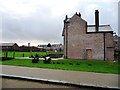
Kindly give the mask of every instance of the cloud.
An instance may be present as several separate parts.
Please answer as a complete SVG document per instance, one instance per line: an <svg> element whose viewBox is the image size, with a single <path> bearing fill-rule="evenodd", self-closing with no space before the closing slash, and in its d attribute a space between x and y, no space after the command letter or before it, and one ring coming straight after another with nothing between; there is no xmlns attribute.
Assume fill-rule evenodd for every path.
<svg viewBox="0 0 120 90"><path fill-rule="evenodd" d="M120 2L119 0L118 7L118 34L120 37Z"/></svg>
<svg viewBox="0 0 120 90"><path fill-rule="evenodd" d="M39 13L37 12L31 15L31 17L25 18L19 18L21 19L13 17L12 17L8 14L5 13L4 17L3 15L3 23L2 21L3 29L2 27L3 31L3 40L8 40L6 41L11 40L15 41L18 40L22 40L26 42L31 41L31 42L35 41L44 42L62 42L60 41L61 35L61 27L63 27L59 25L61 24L61 19L56 18L51 16L50 14L49 11L47 12L39 12ZM48 16L49 14L50 16ZM45 8L44 9L45 11Z"/></svg>
<svg viewBox="0 0 120 90"><path fill-rule="evenodd" d="M16 42L20 44L24 44L29 42L37 45L41 43L49 43L47 42L54 43L62 43L62 35L61 37L63 26L63 21L66 14L70 17L77 12L81 12L82 18L86 20L90 24L94 24L94 11L95 9L99 9L100 13L100 19L101 23L106 24L110 24L114 27L111 27L115 30L117 30L116 26L117 16L116 14L117 12L115 5L118 3L114 2L116 3L111 2L114 0L102 0L99 2L95 0L51 0L0 0L0 16L2 13L2 23L1 21L0 24L3 23L0 26L0 30L2 30L3 41L6 42Z"/></svg>

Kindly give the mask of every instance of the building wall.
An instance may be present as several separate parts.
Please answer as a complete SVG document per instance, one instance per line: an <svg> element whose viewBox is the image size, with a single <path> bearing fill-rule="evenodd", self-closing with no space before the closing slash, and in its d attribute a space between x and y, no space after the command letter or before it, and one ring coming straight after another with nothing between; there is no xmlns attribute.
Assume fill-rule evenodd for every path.
<svg viewBox="0 0 120 90"><path fill-rule="evenodd" d="M68 58L68 48L67 50L68 46L68 29L69 23L64 23L64 35L66 36L63 37L64 41L64 58Z"/></svg>
<svg viewBox="0 0 120 90"><path fill-rule="evenodd" d="M74 17L70 20L70 23L68 27L68 39L67 37L68 41L68 47L67 45L68 49L68 58L73 59L84 59L85 55L84 57L84 48L83 41L84 43L83 36L86 32L86 22L84 21L79 17L75 15L76 16L72 16Z"/></svg>
<svg viewBox="0 0 120 90"><path fill-rule="evenodd" d="M74 33L75 36L73 36L74 38L74 40L70 34L71 37L69 37L68 50L68 58L79 59L87 59L86 55L87 53L85 52L89 49L92 50L92 59L97 59L95 60L99 59L97 60L103 60L104 58L104 47L103 36L102 32L101 34L94 33L96 34L82 34L78 36L77 37Z"/></svg>
<svg viewBox="0 0 120 90"><path fill-rule="evenodd" d="M1 46L3 52L4 51L19 51L19 47L15 42L15 44L11 46L7 45L9 46Z"/></svg>
<svg viewBox="0 0 120 90"><path fill-rule="evenodd" d="M13 50L18 51L19 50L19 46L15 43L13 46Z"/></svg>
<svg viewBox="0 0 120 90"><path fill-rule="evenodd" d="M115 51L120 51L120 37L116 35L115 34L114 39Z"/></svg>
<svg viewBox="0 0 120 90"><path fill-rule="evenodd" d="M105 38L106 46L106 60L114 60L114 49L115 51L114 39L113 34L109 33L106 33L105 37L106 39Z"/></svg>
<svg viewBox="0 0 120 90"><path fill-rule="evenodd" d="M65 34L64 39L64 43L65 47L64 45L65 50L64 48L65 54L63 55L67 56L68 59L91 59L100 60L104 60L104 34L102 33L92 33L86 34L86 32L87 22L81 19L82 18L74 15L70 20L68 26L65 26L66 31L65 29L64 32ZM106 60L113 60L114 58L114 52L113 48L114 44L113 41L113 37L111 33L107 33L106 36L105 41L108 41L105 43L106 47ZM65 32L68 31L68 33ZM67 38L66 36L67 33ZM67 42L65 41L68 40Z"/></svg>
<svg viewBox="0 0 120 90"><path fill-rule="evenodd" d="M118 49L120 52L120 38L119 36L118 43Z"/></svg>

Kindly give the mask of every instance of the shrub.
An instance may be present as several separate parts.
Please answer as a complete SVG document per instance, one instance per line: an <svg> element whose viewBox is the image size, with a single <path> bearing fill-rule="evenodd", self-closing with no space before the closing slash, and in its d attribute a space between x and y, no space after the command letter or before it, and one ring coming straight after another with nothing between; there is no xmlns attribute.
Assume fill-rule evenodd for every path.
<svg viewBox="0 0 120 90"><path fill-rule="evenodd" d="M54 61L53 64L56 64Z"/></svg>
<svg viewBox="0 0 120 90"><path fill-rule="evenodd" d="M76 65L80 65L80 63L76 63Z"/></svg>
<svg viewBox="0 0 120 90"><path fill-rule="evenodd" d="M73 63L68 63L71 65L73 65Z"/></svg>
<svg viewBox="0 0 120 90"><path fill-rule="evenodd" d="M63 61L62 64L64 64Z"/></svg>
<svg viewBox="0 0 120 90"><path fill-rule="evenodd" d="M88 66L92 66L92 64L88 64Z"/></svg>
<svg viewBox="0 0 120 90"><path fill-rule="evenodd" d="M0 60L4 61L7 60L13 60L15 58L9 57L0 57Z"/></svg>
<svg viewBox="0 0 120 90"><path fill-rule="evenodd" d="M60 64L60 62L57 62L57 64Z"/></svg>

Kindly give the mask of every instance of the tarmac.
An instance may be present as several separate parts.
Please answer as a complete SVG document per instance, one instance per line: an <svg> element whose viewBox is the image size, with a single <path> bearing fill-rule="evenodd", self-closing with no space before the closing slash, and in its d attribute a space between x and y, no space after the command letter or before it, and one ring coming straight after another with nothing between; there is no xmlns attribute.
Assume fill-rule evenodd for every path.
<svg viewBox="0 0 120 90"><path fill-rule="evenodd" d="M52 69L36 68L27 67L15 66L4 65L0 65L0 68L2 68L2 74L1 72L0 76L8 77L12 77L26 79L30 79L40 81L44 81L57 83L70 84L85 86L96 87L107 88L116 89L120 89L119 83L119 79L118 79L120 75L120 74L112 74L98 73L88 72L74 71L60 70Z"/></svg>

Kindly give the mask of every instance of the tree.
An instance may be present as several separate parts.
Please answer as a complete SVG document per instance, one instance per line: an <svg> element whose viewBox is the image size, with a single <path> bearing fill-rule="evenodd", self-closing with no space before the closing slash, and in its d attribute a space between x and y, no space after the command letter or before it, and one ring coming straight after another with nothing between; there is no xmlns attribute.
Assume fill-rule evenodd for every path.
<svg viewBox="0 0 120 90"><path fill-rule="evenodd" d="M47 46L48 52L51 48L51 44L49 42Z"/></svg>
<svg viewBox="0 0 120 90"><path fill-rule="evenodd" d="M52 44L48 43L47 47L51 47L51 45Z"/></svg>

